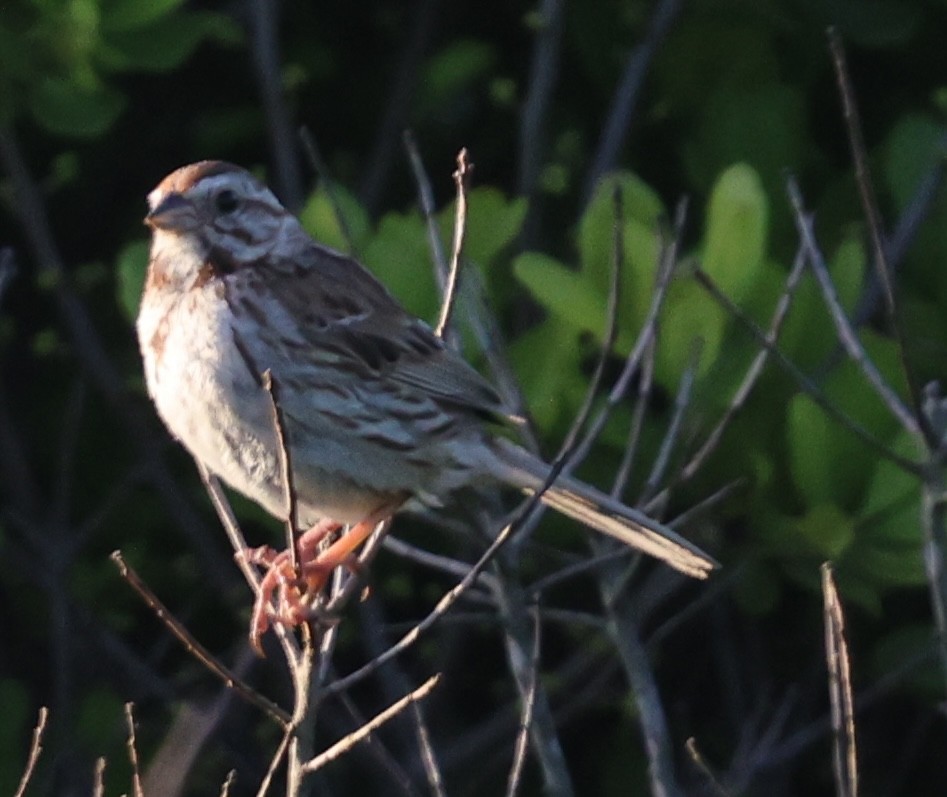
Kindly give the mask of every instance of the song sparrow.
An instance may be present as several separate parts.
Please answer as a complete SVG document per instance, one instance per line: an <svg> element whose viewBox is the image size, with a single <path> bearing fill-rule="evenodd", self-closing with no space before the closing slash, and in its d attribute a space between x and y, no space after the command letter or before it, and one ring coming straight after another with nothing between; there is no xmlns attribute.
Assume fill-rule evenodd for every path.
<svg viewBox="0 0 947 797"><path fill-rule="evenodd" d="M430 504L466 484L493 481L533 493L546 482L549 466L522 448L490 434L484 421L502 421L508 412L492 386L420 321L409 314L366 269L353 259L315 242L265 186L243 169L224 162L204 161L181 168L167 176L148 197L150 211L145 220L153 232L151 255L137 325L148 388L159 413L173 435L212 472L281 519L287 514L271 400L261 380L267 370L277 385L297 496L300 527L336 528L341 524L356 524L329 553L306 554L323 570L336 566L362 542L376 523L413 499ZM670 528L578 481L560 478L541 498L549 506L695 577L705 578L717 563Z"/></svg>

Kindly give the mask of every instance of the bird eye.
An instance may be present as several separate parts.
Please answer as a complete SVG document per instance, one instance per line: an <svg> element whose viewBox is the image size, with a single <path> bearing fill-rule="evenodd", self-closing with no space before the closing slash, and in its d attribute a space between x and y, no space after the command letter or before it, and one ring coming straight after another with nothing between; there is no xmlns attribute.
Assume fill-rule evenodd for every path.
<svg viewBox="0 0 947 797"><path fill-rule="evenodd" d="M221 214L227 214L231 213L237 209L239 205L239 201L235 192L229 189L224 189L217 194L214 201L217 209Z"/></svg>

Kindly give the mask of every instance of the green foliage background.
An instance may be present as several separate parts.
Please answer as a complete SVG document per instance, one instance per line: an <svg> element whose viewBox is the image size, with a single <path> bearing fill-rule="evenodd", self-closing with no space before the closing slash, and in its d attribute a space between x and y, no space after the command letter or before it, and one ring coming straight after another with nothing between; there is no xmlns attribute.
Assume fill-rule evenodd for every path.
<svg viewBox="0 0 947 797"><path fill-rule="evenodd" d="M798 249L798 237L784 189L787 171L799 177L844 308L856 315L873 266L824 33L834 23L848 48L876 190L897 266L908 360L920 383L943 378L947 361L947 205L940 182L945 141L947 3L936 0L711 0L681 4L666 37L659 39L623 146L604 180L592 167L629 54L648 34L658 4L641 0L567 2L554 91L540 136L520 140L534 42L544 23L537 6L521 3L284 3L281 7L279 81L292 122L311 131L325 159L348 231L342 229L326 188L295 153L298 185L274 168L273 117L264 112L247 5L125 0L16 0L0 4L0 127L39 186L66 275L44 269L27 231L7 148L0 180L0 245L13 246L20 270L0 297L0 630L0 793L13 792L37 705L50 704L54 718L39 789L57 795L99 755L109 756L111 784L124 783L122 701L137 700L146 759L183 702L213 695L214 684L167 640L113 572L107 553L119 547L205 643L226 652L242 642L248 599L233 576L208 573L208 556L227 556L191 463L159 427L144 392L132 326L147 253L143 197L171 168L208 156L240 162L267 177L319 240L355 252L417 314L432 320L439 305L427 234L399 134L410 126L434 183L444 241L452 230L453 155L466 145L476 166L467 230L468 267L479 271L537 426L552 452L581 404L603 331L611 271L614 185L622 188L625 251L616 357L628 354L648 310L661 247L679 198L689 198L681 269L662 312L652 408L644 431L652 456L670 415L673 396L700 339L698 375L685 438L692 451L725 407L756 350L748 331L689 275L697 262L747 315L765 325ZM674 734L697 737L711 761L724 768L750 726L789 699L787 739L825 716L818 586L820 562L833 560L850 618L857 688L888 684L860 718L865 776L883 794L936 794L944 776L943 680L938 676L921 542L920 485L827 416L772 363L706 470L675 494L671 510L679 511L736 478L742 487L717 513L686 531L725 563L703 623L688 622L661 650L658 676L683 707ZM814 280L804 278L779 346L848 415L908 459L922 454L844 356ZM584 793L627 794L643 788L646 763L630 700L614 683L564 732ZM756 774L743 793L830 793L829 739L818 733L812 745ZM438 579L382 557L373 581L400 620L416 618L445 588ZM243 731L212 741L193 793L210 791L228 768L253 759L254 723L240 715ZM121 383L109 394L65 317L62 279L87 312ZM171 462L181 499L210 532L210 554L156 494L143 448ZM861 338L888 381L907 396L898 350L879 313L862 314ZM620 460L631 404L620 406L584 476L605 483ZM486 633L476 654L484 672L462 674L483 691L502 691L495 640ZM479 547L408 526L402 532L460 557ZM272 525L256 507L237 501L252 538L264 540ZM928 181L937 193L919 226L898 240ZM550 520L541 534L565 548L582 546L575 530ZM565 630L551 639L553 660L577 641ZM147 441L130 438L126 412L152 431ZM472 721L480 707L466 704L452 722ZM333 782L339 790L361 782L350 770ZM357 662L364 646L350 638L346 655ZM493 762L477 788L493 789ZM259 679L279 681L272 666ZM540 167L527 174L527 153Z"/></svg>

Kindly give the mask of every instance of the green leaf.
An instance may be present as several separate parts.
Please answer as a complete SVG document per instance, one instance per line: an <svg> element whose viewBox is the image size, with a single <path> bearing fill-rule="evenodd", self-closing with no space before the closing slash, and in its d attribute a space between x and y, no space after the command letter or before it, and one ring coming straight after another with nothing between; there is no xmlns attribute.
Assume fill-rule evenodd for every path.
<svg viewBox="0 0 947 797"><path fill-rule="evenodd" d="M106 131L114 122L125 107L126 101L120 92L105 86L87 89L67 79L46 77L36 83L30 97L30 109L37 122L48 131L64 136L93 137Z"/></svg>
<svg viewBox="0 0 947 797"><path fill-rule="evenodd" d="M763 264L767 246L769 208L768 201L757 172L748 164L738 163L724 171L719 177L711 193L706 215L702 262L703 267L721 289L734 301L740 302L754 283Z"/></svg>
<svg viewBox="0 0 947 797"><path fill-rule="evenodd" d="M832 560L838 560L851 544L855 536L854 521L834 505L822 503L814 506L801 518L795 524L795 531L808 541L812 548L819 556Z"/></svg>
<svg viewBox="0 0 947 797"><path fill-rule="evenodd" d="M575 272L549 256L534 252L526 252L513 261L513 273L527 288L536 300L555 316L572 326L575 330L601 333L606 315L607 300L582 273Z"/></svg>
<svg viewBox="0 0 947 797"><path fill-rule="evenodd" d="M511 242L520 231L528 206L524 198L508 199L501 190L490 186L480 186L468 193L464 248L464 254L466 258L485 267L490 264L501 250ZM456 203L452 202L437 215L442 239L445 244L445 254L449 256L449 244L453 235Z"/></svg>
<svg viewBox="0 0 947 797"><path fill-rule="evenodd" d="M772 192L780 191L786 167L802 168L810 151L806 105L802 91L793 85L775 83L750 88L742 82L720 84L702 102L703 112L695 135L687 138L682 152L693 184L710 187L721 170L736 162L748 162L759 174L763 184Z"/></svg>
<svg viewBox="0 0 947 797"><path fill-rule="evenodd" d="M614 194L616 189L620 191L624 220L633 220L638 223L633 226L635 237L649 236L656 240L656 233L660 221L664 216L664 208L657 194L637 176L628 172L620 172L605 177L598 185L580 221L578 233L578 246L582 268L600 290L607 292L610 284L614 251L614 237L615 217ZM629 240L629 227L625 226L626 275L627 287L649 286L654 274L650 258L636 258L638 241ZM626 296L634 295L627 291Z"/></svg>
<svg viewBox="0 0 947 797"><path fill-rule="evenodd" d="M864 245L860 234L853 231L848 233L834 254L829 265L829 270L841 303L845 311L853 311L860 296L864 282L864 273L867 264Z"/></svg>
<svg viewBox="0 0 947 797"><path fill-rule="evenodd" d="M655 379L668 389L675 389L685 369L691 364L695 345L700 345L700 359L698 363L698 374L704 374L712 367L718 357L728 321L727 313L693 280L676 280L671 284L661 315L661 326L655 364Z"/></svg>
<svg viewBox="0 0 947 797"><path fill-rule="evenodd" d="M864 447L834 419L829 416L805 394L798 394L789 401L786 429L790 471L795 485L809 508L829 503L850 508L855 501L864 482L865 468L868 461L864 454Z"/></svg>
<svg viewBox="0 0 947 797"><path fill-rule="evenodd" d="M585 385L581 369L581 349L573 326L553 316L523 334L509 345L510 360L519 379L528 402L531 415L541 429L552 430L563 417L570 416L581 400Z"/></svg>
<svg viewBox="0 0 947 797"><path fill-rule="evenodd" d="M225 44L236 44L242 39L242 33L233 20L222 14L203 12L182 12L160 18L146 27L110 33L98 55L101 62L110 69L125 71L134 70L154 72L170 71L185 61L203 40L209 39Z"/></svg>
<svg viewBox="0 0 947 797"><path fill-rule="evenodd" d="M419 213L413 211L407 214L389 213L382 218L375 233L361 252L363 261L407 308L416 315L429 321L435 318L440 306L440 299L435 280L425 224Z"/></svg>
<svg viewBox="0 0 947 797"><path fill-rule="evenodd" d="M101 27L104 32L123 32L142 28L167 15L183 4L184 0L149 0L145 3L140 0L105 0L101 12Z"/></svg>
<svg viewBox="0 0 947 797"><path fill-rule="evenodd" d="M866 492L866 500L860 512L863 527L860 535L868 543L880 545L920 545L921 537L920 523L922 508L921 480L917 475L909 473L886 458L879 457L874 463L874 470ZM919 443L912 434L902 429L891 444L893 451L909 460L919 460L924 454L919 448Z"/></svg>
<svg viewBox="0 0 947 797"><path fill-rule="evenodd" d="M418 109L417 113L420 118L426 118L434 114L457 95L469 88L470 84L482 77L486 77L496 61L496 53L492 46L484 42L472 39L461 39L450 44L434 55L429 61L423 71L423 77L419 84L422 90L418 98Z"/></svg>
<svg viewBox="0 0 947 797"><path fill-rule="evenodd" d="M900 587L925 585L927 580L919 538L918 544L911 546L878 546L858 551L854 562L859 571L864 573L874 580L880 586L893 586Z"/></svg>
<svg viewBox="0 0 947 797"><path fill-rule="evenodd" d="M943 144L944 128L931 117L924 115L907 115L900 118L889 136L885 145L882 171L885 182L894 199L898 210L902 211L914 197L919 183L927 176L935 165L943 160L945 154Z"/></svg>
<svg viewBox="0 0 947 797"><path fill-rule="evenodd" d="M342 252L360 251L367 241L371 231L368 215L355 196L342 185L333 184L331 196L325 184L321 184L310 194L299 215L302 224L312 236L322 243Z"/></svg>
<svg viewBox="0 0 947 797"><path fill-rule="evenodd" d="M920 9L902 0L834 0L825 23L835 25L842 39L864 47L894 47L905 43L914 35L921 18Z"/></svg>
<svg viewBox="0 0 947 797"><path fill-rule="evenodd" d="M147 269L149 254L149 243L145 241L135 241L124 247L118 254L115 267L117 296L118 303L128 320L133 323L137 316L143 286Z"/></svg>

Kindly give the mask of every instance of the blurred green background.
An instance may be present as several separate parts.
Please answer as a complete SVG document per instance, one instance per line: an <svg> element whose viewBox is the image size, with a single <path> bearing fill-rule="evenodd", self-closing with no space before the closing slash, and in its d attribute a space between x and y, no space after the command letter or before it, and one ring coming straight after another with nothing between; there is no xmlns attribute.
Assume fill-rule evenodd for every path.
<svg viewBox="0 0 947 797"><path fill-rule="evenodd" d="M797 177L841 300L883 376L906 401L905 359L917 385L943 378L947 363L947 210L942 184L947 110L947 4L941 0L588 0L584 2L184 2L180 0L6 0L0 7L0 245L11 250L17 267L0 274L0 793L14 792L40 704L52 710L46 747L31 794L89 794L95 757L108 757L108 794L128 790L122 702L135 700L146 765L189 707L217 707L218 684L176 646L118 577L107 555L118 547L198 638L230 661L243 649L249 603L192 464L161 428L144 391L133 326L147 253L143 197L172 168L203 158L229 159L260 173L321 241L356 253L416 314L433 321L439 302L425 223L401 133L410 128L432 181L443 240L450 241L455 153L464 145L475 164L465 254L484 286L546 452L553 453L581 404L602 339L613 249L613 189L622 188L624 249L618 334L606 377L615 378L647 313L659 257L680 199L688 199L679 272L663 308L643 445L628 497L642 484L673 410L674 395L700 340L696 382L673 463L681 465L715 425L757 350L750 333L691 277L698 263L750 319L765 327L800 244L785 181ZM834 561L850 625L865 794L940 794L946 773L943 663L938 661L922 544L921 481L868 447L814 404L784 370L771 363L706 468L671 495L669 517L738 479L736 494L685 531L726 565L710 587L688 587L642 617L689 794L710 788L682 751L691 735L734 794L833 794L818 583L820 562ZM515 705L494 622L469 607L404 665L417 677L439 668L451 673L435 721L451 795L500 791L516 719L488 733L490 712ZM647 761L628 690L589 630L562 623L549 632L542 669L559 695L576 687L558 668L579 645L594 651L576 680L590 690L583 705L562 710L561 734L579 794L645 794ZM842 352L816 283L806 274L778 345L847 415L907 460L926 456ZM825 33L831 23L846 47L900 305L903 354L871 288L874 262ZM216 793L228 769L239 770L234 794L252 793L278 737L250 709L229 703L209 731L182 793ZM392 634L422 616L454 581L383 554L373 569L373 588ZM581 474L605 485L620 462L634 405L621 401ZM395 526L399 537L471 561L483 544L408 520ZM381 793L355 756L326 775L324 793ZM581 578L552 596L550 602L595 616L595 588ZM275 525L256 507L234 500L252 542L277 539ZM542 544L585 551L574 526L549 519L538 534ZM352 621L336 663L345 672L373 653ZM253 682L284 698L278 662L247 664ZM309 131L323 159L318 176L296 132ZM523 565L527 581L552 566L541 554ZM469 357L483 364L475 341L465 333ZM341 734L327 710L326 742ZM539 778L530 772L523 792L539 793ZM381 697L366 689L365 712Z"/></svg>

